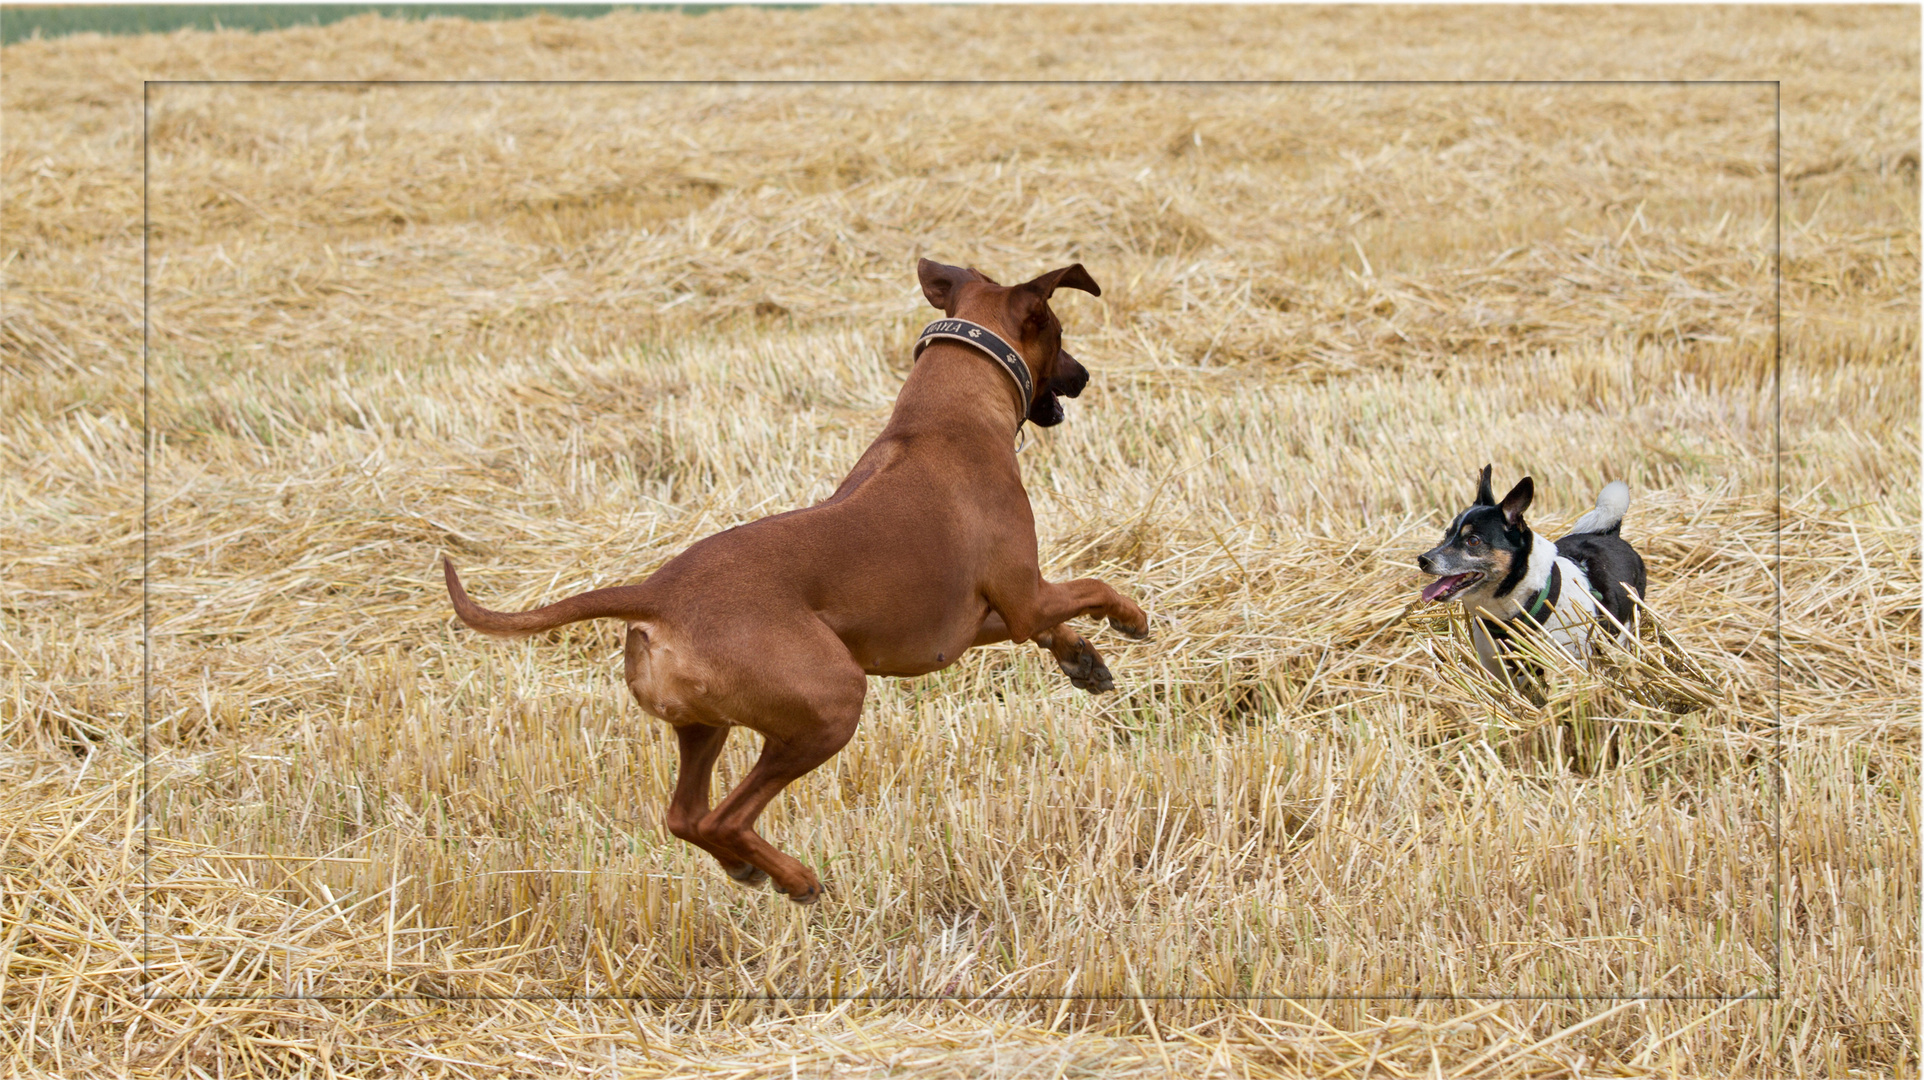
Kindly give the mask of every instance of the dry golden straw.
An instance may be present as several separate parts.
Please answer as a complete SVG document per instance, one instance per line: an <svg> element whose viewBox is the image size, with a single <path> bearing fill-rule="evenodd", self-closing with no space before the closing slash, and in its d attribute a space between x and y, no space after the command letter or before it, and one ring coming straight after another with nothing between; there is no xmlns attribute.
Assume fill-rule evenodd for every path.
<svg viewBox="0 0 1924 1080"><path fill-rule="evenodd" d="M0 52L0 275L0 1070L58 1076L1917 1076L1918 1066L1918 12L1904 8L1247 9L758 9L481 23L356 19L323 29L18 43ZM929 679L876 682L857 738L762 818L769 837L821 871L829 897L812 910L734 887L658 822L675 767L671 739L620 688L617 628L593 624L506 645L453 626L435 562L455 552L477 598L504 610L642 576L701 535L826 496L882 423L926 318L911 272L924 254L1016 279L1079 259L1105 288L1057 305L1092 384L1021 456L1051 576L1096 572L1152 610L1154 642L1097 632L1119 692L1081 695L1033 648L987 648ZM1533 525L1553 535L1618 478L1653 582L1634 644L1521 697L1480 677L1448 612L1417 607L1413 558L1468 499L1481 465L1537 480ZM1063 85L154 85L150 88L151 506L141 517L141 80L199 78L968 78L988 73L1068 80ZM1782 383L1775 383L1777 86L1760 84L1108 85L1087 78L1527 78L1782 78ZM142 728L141 554L151 568L152 728ZM1772 693L1781 542L1783 723ZM756 742L738 735L720 771L739 778ZM1781 534L1772 453L1782 389Z"/></svg>

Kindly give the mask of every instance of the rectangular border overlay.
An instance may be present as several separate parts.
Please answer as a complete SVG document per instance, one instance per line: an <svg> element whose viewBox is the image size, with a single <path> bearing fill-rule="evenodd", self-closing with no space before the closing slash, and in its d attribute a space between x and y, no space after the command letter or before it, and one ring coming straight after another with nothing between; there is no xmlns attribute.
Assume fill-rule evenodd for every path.
<svg viewBox="0 0 1924 1080"><path fill-rule="evenodd" d="M950 80L749 79L745 80L547 80L172 79L142 81L141 361L142 501L141 585L142 757L140 774L141 858L141 963L144 1000L482 1000L656 1002L775 1000L813 1002L954 1000L959 1001L1332 1001L1336 1000L1395 1001L1695 1001L1781 1000L1783 987L1782 808L1784 790L1782 693L1783 610L1782 559L1783 481L1782 396L1783 186L1782 80L1708 79L1436 80ZM152 920L151 758L152 706L150 593L151 429L151 105L154 86L222 86L708 86L1151 86L1769 86L1773 93L1772 335L1773 509L1775 532L1771 571L1774 596L1772 679L1773 756L1770 765L1773 818L1771 987L1737 994L1211 994L864 994L510 995L349 994L259 995L172 995L151 992Z"/></svg>

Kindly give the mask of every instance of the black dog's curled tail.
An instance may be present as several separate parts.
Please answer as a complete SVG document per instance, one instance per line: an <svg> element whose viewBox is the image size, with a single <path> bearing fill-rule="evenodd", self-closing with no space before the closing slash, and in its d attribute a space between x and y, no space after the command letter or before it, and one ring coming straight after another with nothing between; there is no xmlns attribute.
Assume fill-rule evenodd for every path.
<svg viewBox="0 0 1924 1080"><path fill-rule="evenodd" d="M1612 481L1604 487L1597 497L1595 508L1581 516L1569 530L1571 535L1584 534L1616 535L1629 505L1629 489L1623 481Z"/></svg>

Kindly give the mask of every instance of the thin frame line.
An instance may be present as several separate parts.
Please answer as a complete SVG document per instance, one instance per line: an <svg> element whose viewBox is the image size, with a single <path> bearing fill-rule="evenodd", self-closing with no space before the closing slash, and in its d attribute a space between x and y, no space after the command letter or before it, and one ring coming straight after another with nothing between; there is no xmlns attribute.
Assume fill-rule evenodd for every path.
<svg viewBox="0 0 1924 1080"><path fill-rule="evenodd" d="M1757 79L1633 79L1521 80L1366 80L1110 79L1045 80L1041 79L720 79L567 79L545 80L495 79L151 79L152 85L272 85L443 86L474 85L549 86L928 86L1445 86L1774 86L1778 81Z"/></svg>
<svg viewBox="0 0 1924 1080"><path fill-rule="evenodd" d="M1773 580L1776 603L1773 687L1776 754L1773 763L1773 981L1771 994L1669 995L1515 995L1463 993L1444 995L1098 995L881 995L846 998L829 995L624 996L542 995L145 995L145 1000L281 1000L767 1001L1128 1001L1132 1000L1231 1001L1387 1001L1416 1000L1619 1001L1780 1000L1782 995L1782 884L1784 861L1781 841L1783 772L1782 687L1782 229L1783 197L1781 80L1723 79L1423 80L1127 80L810 79L568 80L460 79L396 80L362 79L143 79L142 112L142 470L142 833L143 837L142 980L151 990L151 651L149 581L151 450L150 390L151 308L151 87L156 86L651 86L655 87L808 86L1109 86L1113 87L1208 86L1252 87L1545 86L1771 86L1774 94L1775 212L1773 222L1774 325L1773 330L1774 497L1775 523Z"/></svg>
<svg viewBox="0 0 1924 1080"><path fill-rule="evenodd" d="M1773 474L1774 532L1773 579L1775 602L1773 674L1773 712L1775 753L1772 768L1773 826L1773 986L1772 1000L1781 1000L1783 987L1783 884L1787 870L1782 845L1784 769L1784 739L1782 707L1783 660L1783 495L1782 383L1783 379L1783 193L1782 80L1775 83L1775 211L1773 229L1775 307L1773 333Z"/></svg>
<svg viewBox="0 0 1924 1080"><path fill-rule="evenodd" d="M426 994L173 995L157 995L144 1001L515 1001L626 1002L675 1003L761 1001L802 1002L975 1001L1082 1001L1127 1003L1133 1001L1457 1001L1461 1000L1586 1002L1591 1001L1706 1001L1775 1000L1756 991L1737 994L1599 994L1555 995L1462 993L1458 994L1258 994L1236 995L1126 994L1122 996L1101 995L901 994L703 994L655 995L561 994L444 995Z"/></svg>
<svg viewBox="0 0 1924 1080"><path fill-rule="evenodd" d="M152 748L152 682L150 602L151 476L152 427L150 409L151 301L151 209L150 188L151 166L151 81L143 81L142 100L142 345L141 370L142 467L141 620L142 698L141 830L142 834L142 943L141 970L143 991L151 992L152 918L151 766Z"/></svg>

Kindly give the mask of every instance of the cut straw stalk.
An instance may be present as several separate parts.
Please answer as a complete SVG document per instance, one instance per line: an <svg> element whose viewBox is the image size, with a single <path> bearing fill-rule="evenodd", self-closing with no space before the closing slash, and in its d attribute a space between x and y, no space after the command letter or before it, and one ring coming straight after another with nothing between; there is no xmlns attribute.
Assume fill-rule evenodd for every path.
<svg viewBox="0 0 1924 1080"><path fill-rule="evenodd" d="M1 941L10 1070L79 1074L327 1072L411 1076L569 1071L684 1074L1432 1075L1506 1058L1513 1075L1666 1071L1652 1045L1708 1075L1916 1074L1915 882L1889 870L1914 861L1917 648L1915 95L1888 92L1889 71L1916 71L1914 27L1889 13L1585 11L1563 35L1463 8L1414 46L1389 9L1302 34L1296 14L1006 11L971 63L1042 64L1013 41L1050 41L1064 75L1156 72L1174 54L1232 71L1455 73L1513 54L1545 72L1589 73L1625 39L1654 74L1701 76L1704 55L1776 56L1786 112L1784 324L1773 324L1774 92L1740 88L972 87L996 132L954 124L954 89L163 87L152 115L151 505L141 514L142 411L125 363L139 345L135 79L173 74L465 75L481 54L531 75L838 63L925 79L968 14L825 9L490 25L365 21L314 31L10 45L0 91L21 155L0 163L5 232L19 249L0 288L0 571L15 588L0 652ZM1081 259L1106 292L1062 309L1092 387L1023 457L1051 577L1098 574L1145 599L1167 631L1150 647L1098 639L1122 688L1099 702L1070 693L1044 657L990 649L929 680L874 684L859 739L775 803L766 830L824 872L835 903L798 919L773 898L739 894L657 827L673 750L621 695L617 636L596 626L505 649L452 634L429 572L446 547L474 561L476 593L507 607L638 577L709 532L825 497L886 416L924 310L906 270L921 252L1011 274ZM1415 593L1408 562L1491 457L1539 480L1546 529L1613 477L1633 486L1628 532L1652 564L1651 636L1538 707L1493 688L1433 621L1388 621ZM1660 1000L1589 1026L1587 1009L1407 1000L1461 991L1563 994L1629 987L1645 993L1781 995L1721 1014ZM804 1003L827 987L848 993L1096 994L1111 1000ZM1776 534L1771 335L1783 340L1783 534ZM146 518L154 728L144 732L138 595ZM1241 1004L1153 995L1368 992L1396 1000ZM1771 692L1779 541L1786 638L1782 729ZM183 1001L297 991L341 1000ZM723 779L740 777L754 748L737 738ZM140 745L154 747L145 802L134 772ZM564 1000L619 985L636 1003Z"/></svg>

